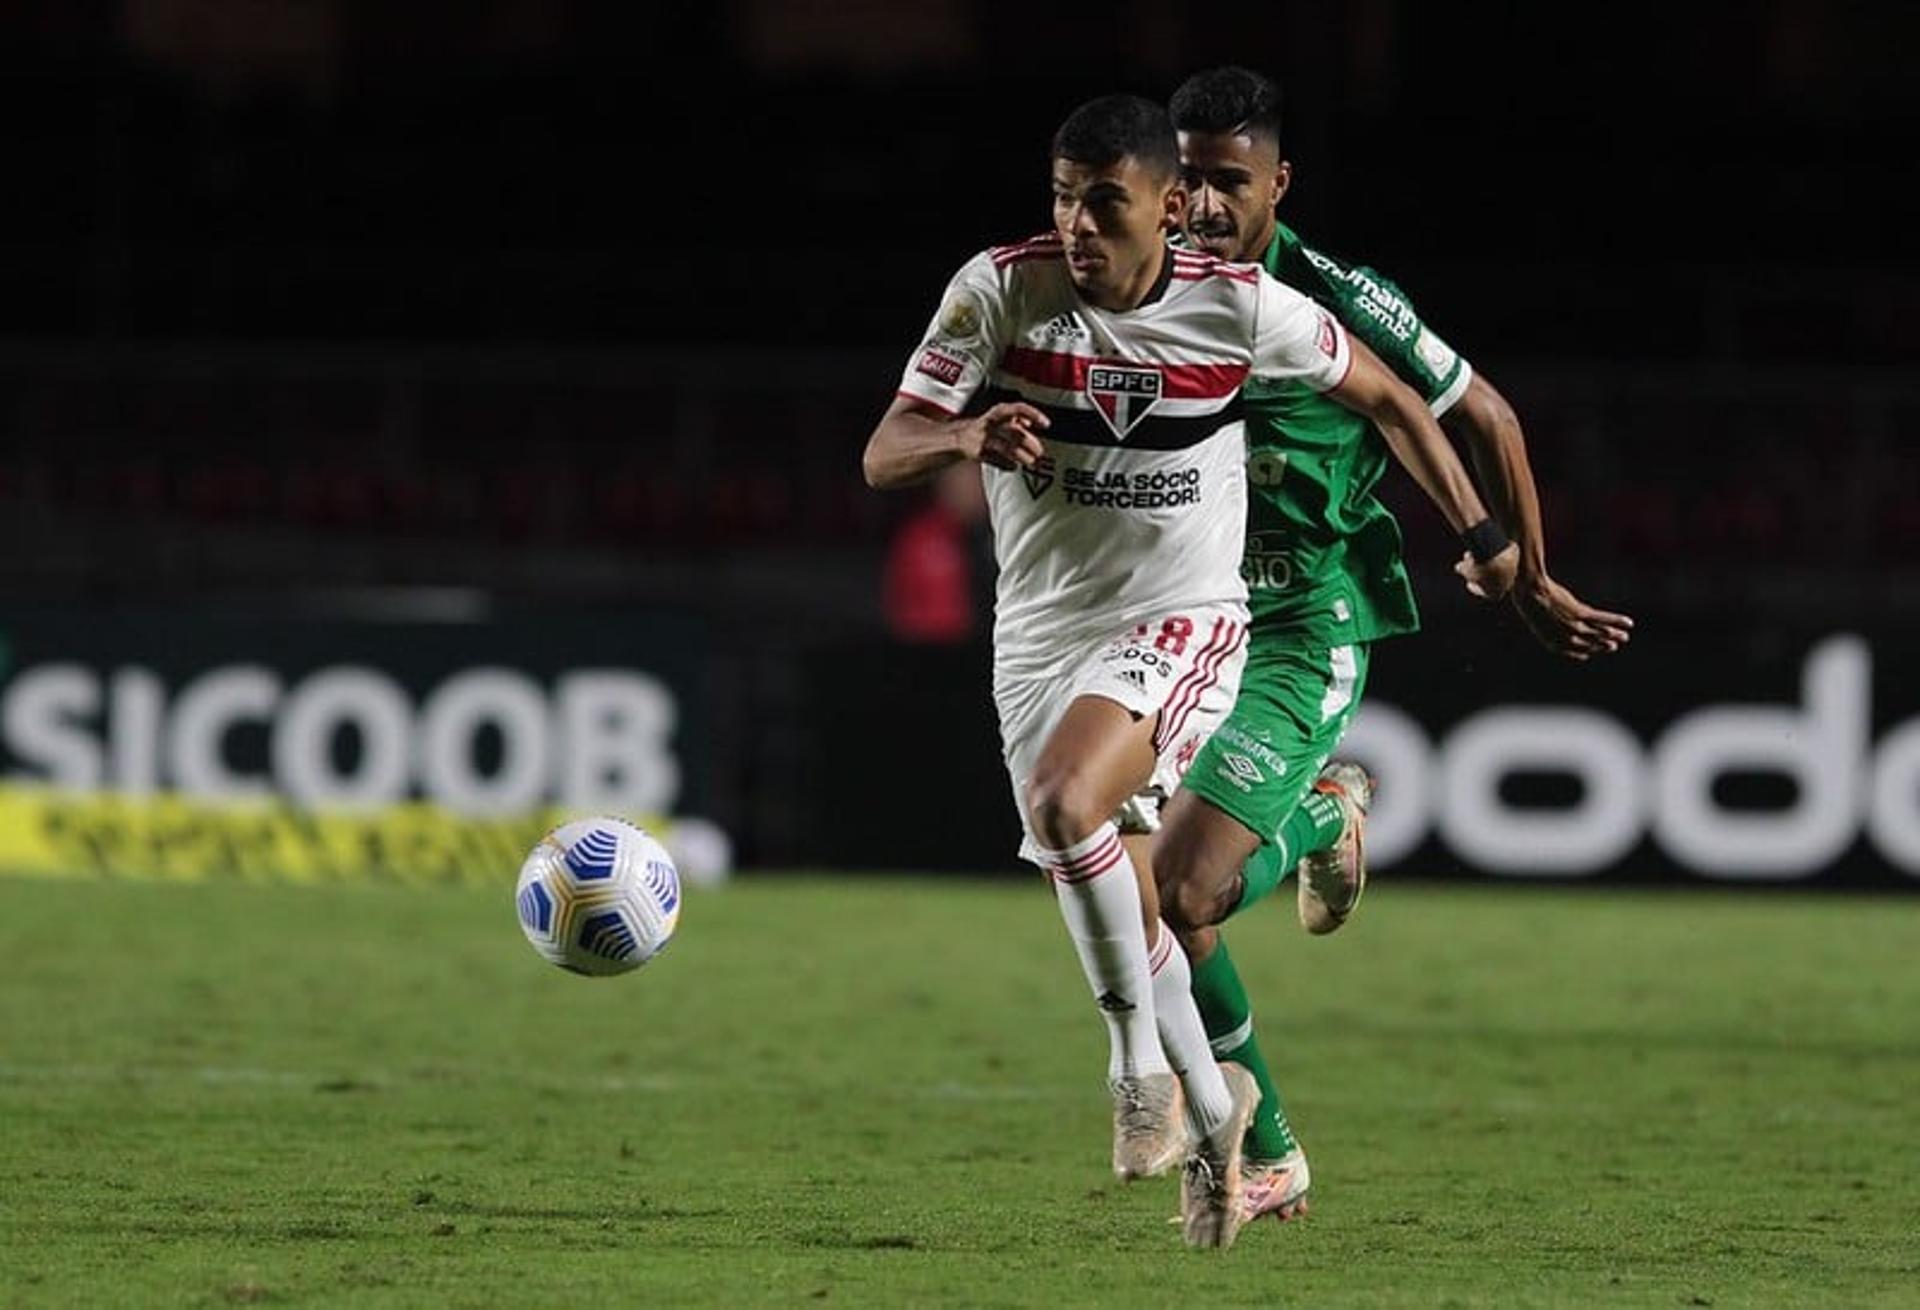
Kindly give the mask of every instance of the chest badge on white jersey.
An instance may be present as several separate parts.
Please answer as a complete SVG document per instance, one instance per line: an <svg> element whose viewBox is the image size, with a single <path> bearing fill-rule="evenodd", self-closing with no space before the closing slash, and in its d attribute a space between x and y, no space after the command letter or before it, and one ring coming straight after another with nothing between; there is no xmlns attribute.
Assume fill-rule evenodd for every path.
<svg viewBox="0 0 1920 1310"><path fill-rule="evenodd" d="M1160 402L1163 386L1163 376L1158 368L1094 363L1088 368L1085 391L1117 439L1123 442L1129 433Z"/></svg>

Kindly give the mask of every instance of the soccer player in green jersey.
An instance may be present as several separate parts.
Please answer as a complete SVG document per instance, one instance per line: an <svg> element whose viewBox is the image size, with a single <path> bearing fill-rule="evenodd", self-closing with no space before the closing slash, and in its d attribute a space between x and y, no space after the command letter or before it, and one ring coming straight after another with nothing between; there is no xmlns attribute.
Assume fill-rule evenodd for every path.
<svg viewBox="0 0 1920 1310"><path fill-rule="evenodd" d="M1360 701L1373 640L1418 629L1418 617L1395 521L1373 493L1389 454L1369 423L1300 388L1282 385L1244 391L1249 449L1249 510L1243 570L1250 587L1250 658L1234 711L1196 756L1164 814L1151 857L1165 915L1189 951L1196 999L1217 1056L1252 1070L1264 1095L1246 1143L1242 1217L1304 1213L1310 1175L1253 1031L1247 994L1214 924L1267 895L1297 864L1299 916L1311 932L1330 932L1346 920L1365 885L1362 826L1371 786L1358 766L1328 762ZM1220 259L1261 264L1272 276L1318 301L1410 384L1466 443L1498 519L1468 531L1466 560L1496 554L1510 535L1521 551L1519 579L1510 596L1530 629L1548 648L1576 661L1617 649L1629 639L1631 619L1587 606L1547 573L1539 506L1518 421L1501 395L1428 327L1391 281L1366 268L1348 266L1307 246L1275 216L1292 171L1281 154L1278 88L1245 68L1221 68L1188 79L1170 101L1189 193L1185 238Z"/></svg>

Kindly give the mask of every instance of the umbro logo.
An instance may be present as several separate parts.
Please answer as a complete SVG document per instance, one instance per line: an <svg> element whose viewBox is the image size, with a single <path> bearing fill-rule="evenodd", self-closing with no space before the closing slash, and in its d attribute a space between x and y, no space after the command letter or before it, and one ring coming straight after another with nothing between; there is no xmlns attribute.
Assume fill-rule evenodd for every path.
<svg viewBox="0 0 1920 1310"><path fill-rule="evenodd" d="M1233 752L1224 752L1223 757L1224 764L1239 778L1248 783L1258 783L1265 781L1265 776L1256 764L1247 756Z"/></svg>

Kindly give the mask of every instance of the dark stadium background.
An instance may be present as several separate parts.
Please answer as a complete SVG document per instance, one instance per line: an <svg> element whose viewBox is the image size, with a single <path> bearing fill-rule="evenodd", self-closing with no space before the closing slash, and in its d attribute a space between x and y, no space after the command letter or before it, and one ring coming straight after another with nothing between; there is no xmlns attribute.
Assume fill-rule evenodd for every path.
<svg viewBox="0 0 1920 1310"><path fill-rule="evenodd" d="M866 491L857 453L948 273L977 248L1045 226L1045 140L1074 103L1116 88L1163 96L1195 68L1244 61L1284 80L1295 185L1282 216L1316 244L1386 271L1520 409L1543 490L1554 573L1588 598L1640 619L1630 652L1585 670L1553 664L1506 615L1482 615L1453 594L1450 545L1427 509L1398 492L1430 631L1382 650L1371 696L1422 725L1436 780L1401 854L1410 873L1845 880L1907 887L1920 867L1920 703L1906 674L1920 650L1920 328L1912 194L1915 18L1893 5L1582 7L1271 3L1225 10L1139 3L1069 10L977 0L817 5L731 0L675 9L539 0L393 5L360 0L141 0L80 4L0 6L0 289L0 695L50 666L80 666L93 681L63 702L66 783L176 786L172 713L110 691L119 670L149 670L165 707L211 669L268 668L285 694L215 743L227 774L278 786L274 716L316 670L374 668L414 707L463 670L509 668L544 694L572 669L637 668L668 692L674 713L663 807L713 821L746 867L1010 868L1008 811L975 640L900 642L882 596L886 555L925 500ZM1800 779L1738 760L1709 789L1743 841L1788 854L1765 870L1707 867L1638 794L1582 867L1553 871L1446 834L1438 742L1486 706L1585 706L1653 750L1682 716L1732 701L1774 707L1748 726L1808 768ZM1511 814L1578 810L1591 797L1551 760L1532 759L1496 787ZM487 791L525 742L476 719L466 771ZM53 775L18 711L0 745L13 786ZM366 762L361 727L336 727L324 750L349 783ZM1802 685L1820 650L1839 651L1836 690ZM437 798L417 766L400 790Z"/></svg>

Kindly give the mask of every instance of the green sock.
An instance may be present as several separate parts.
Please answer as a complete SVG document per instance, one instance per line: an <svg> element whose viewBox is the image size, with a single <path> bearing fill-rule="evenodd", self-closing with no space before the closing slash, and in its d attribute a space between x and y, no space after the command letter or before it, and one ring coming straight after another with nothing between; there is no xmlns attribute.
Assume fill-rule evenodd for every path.
<svg viewBox="0 0 1920 1310"><path fill-rule="evenodd" d="M1210 956L1192 962L1192 991L1216 1059L1239 1063L1253 1074L1262 1095L1244 1142L1248 1158L1264 1160L1278 1159L1297 1147L1276 1087L1253 1031L1251 1007L1243 984L1222 936Z"/></svg>
<svg viewBox="0 0 1920 1310"><path fill-rule="evenodd" d="M1304 856L1330 847L1343 831L1344 821L1339 804L1330 796L1321 792L1310 792L1288 816L1274 842L1263 844L1243 865L1243 892L1230 914L1236 914L1270 894Z"/></svg>

